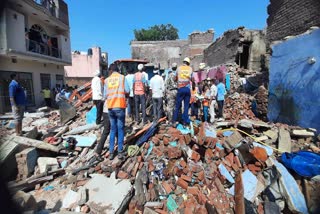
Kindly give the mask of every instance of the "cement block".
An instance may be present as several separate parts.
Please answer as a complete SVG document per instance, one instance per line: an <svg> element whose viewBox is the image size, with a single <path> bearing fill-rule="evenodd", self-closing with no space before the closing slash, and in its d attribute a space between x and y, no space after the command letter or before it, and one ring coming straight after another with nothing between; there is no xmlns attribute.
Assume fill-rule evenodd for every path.
<svg viewBox="0 0 320 214"><path fill-rule="evenodd" d="M56 158L40 157L39 157L37 161L39 167L40 173L42 173L46 171L47 169L51 168L51 170L59 168L59 166L58 162Z"/></svg>
<svg viewBox="0 0 320 214"><path fill-rule="evenodd" d="M315 136L314 132L309 131L305 130L293 130L293 136L301 137L304 138L309 137L313 137Z"/></svg>
<svg viewBox="0 0 320 214"><path fill-rule="evenodd" d="M289 152L290 154L291 150L291 140L290 133L288 131L281 127L280 129L279 127L279 137L278 141L279 139L278 147L280 151L285 152Z"/></svg>
<svg viewBox="0 0 320 214"><path fill-rule="evenodd" d="M37 162L38 154L36 149L34 148L28 148L17 154L16 154L17 163L19 164L18 158L17 157L22 157L22 159L26 162L24 163L26 164L22 165L24 172L22 173L20 173L20 169L19 172L19 174L24 174L26 173L26 176L29 177L33 172Z"/></svg>
<svg viewBox="0 0 320 214"><path fill-rule="evenodd" d="M92 210L92 212L101 213L101 214L114 213L120 208L122 203L127 197L130 193L132 189L132 184L131 186L130 180L122 179L124 180L119 180L115 179L115 173L113 173L110 178L100 174L91 174L92 178L84 187L88 189L89 193L89 199L87 203Z"/></svg>

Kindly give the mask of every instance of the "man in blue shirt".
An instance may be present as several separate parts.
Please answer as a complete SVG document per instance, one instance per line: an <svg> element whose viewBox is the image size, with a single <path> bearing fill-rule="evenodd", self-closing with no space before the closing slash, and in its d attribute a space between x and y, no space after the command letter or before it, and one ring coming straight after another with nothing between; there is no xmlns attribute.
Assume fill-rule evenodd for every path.
<svg viewBox="0 0 320 214"><path fill-rule="evenodd" d="M134 101L135 103L134 98L133 85L134 77L134 73L133 69L130 69L128 72L128 73L125 78L127 82L129 85L130 91L128 101L129 105L127 106L129 107L128 110L130 111L128 111L132 121L134 121L135 110L134 105Z"/></svg>
<svg viewBox="0 0 320 214"><path fill-rule="evenodd" d="M15 122L15 127L17 137L22 135L22 121L24 114L26 102L26 98L25 94L24 89L17 81L17 77L15 73L14 73L10 75L12 81L9 85L9 91L10 101L12 108L13 113Z"/></svg>
<svg viewBox="0 0 320 214"><path fill-rule="evenodd" d="M218 119L219 117L218 121L224 120L223 119L223 108L224 104L225 96L227 92L226 93L226 88L223 82L223 79L219 79L219 84L217 86L217 95L218 111Z"/></svg>

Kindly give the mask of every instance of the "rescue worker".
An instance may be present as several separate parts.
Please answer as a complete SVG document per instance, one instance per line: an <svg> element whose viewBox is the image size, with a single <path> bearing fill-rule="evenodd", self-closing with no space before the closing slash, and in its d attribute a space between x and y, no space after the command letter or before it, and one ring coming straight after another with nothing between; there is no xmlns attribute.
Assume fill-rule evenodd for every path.
<svg viewBox="0 0 320 214"><path fill-rule="evenodd" d="M125 119L126 99L126 95L128 95L130 91L129 85L122 74L119 73L119 69L116 64L111 64L108 71L113 73L105 80L105 88L106 100L105 105L107 105L110 122L111 130L110 134L109 157L110 160L114 159L115 134L117 134L118 148L118 159L124 159L125 155L123 148L124 136Z"/></svg>
<svg viewBox="0 0 320 214"><path fill-rule="evenodd" d="M96 107L97 112L96 117L96 123L98 126L101 122L102 115L103 109L103 96L102 98L103 85L101 79L100 80L101 75L99 70L96 70L94 76L91 83L92 93L92 99Z"/></svg>
<svg viewBox="0 0 320 214"><path fill-rule="evenodd" d="M157 121L161 118L162 114L163 100L164 82L163 78L159 75L159 70L154 70L153 72L155 75L151 78L150 83L150 87L152 94L153 108L153 112L154 120Z"/></svg>
<svg viewBox="0 0 320 214"><path fill-rule="evenodd" d="M193 83L193 72L191 67L190 66L190 60L188 57L183 60L183 65L178 68L177 71L176 80L178 83L178 90L176 102L176 105L173 117L173 121L177 123L178 115L178 114L183 102L184 106L184 108L182 116L182 120L184 125L190 124L190 120L189 118L188 111L190 103L191 94L190 89L190 84L191 80Z"/></svg>
<svg viewBox="0 0 320 214"><path fill-rule="evenodd" d="M175 106L176 99L177 93L177 83L175 80L176 77L177 63L173 63L171 67L172 70L170 71L169 72L168 77L165 83L165 90L164 92L166 100L166 108L167 118L170 123L173 122L173 114Z"/></svg>
<svg viewBox="0 0 320 214"><path fill-rule="evenodd" d="M219 78L219 84L217 86L217 94L218 110L218 119L219 117L218 121L222 121L223 119L223 111L225 96L227 94L225 85L224 85L222 77L220 80Z"/></svg>
<svg viewBox="0 0 320 214"><path fill-rule="evenodd" d="M133 83L133 87L135 103L135 113L136 113L135 117L136 123L139 123L140 119L140 106L141 104L142 118L142 123L144 126L147 122L146 117L146 95L147 79L146 81L145 76L142 72L144 66L143 64L139 64L138 67L138 72L135 73Z"/></svg>

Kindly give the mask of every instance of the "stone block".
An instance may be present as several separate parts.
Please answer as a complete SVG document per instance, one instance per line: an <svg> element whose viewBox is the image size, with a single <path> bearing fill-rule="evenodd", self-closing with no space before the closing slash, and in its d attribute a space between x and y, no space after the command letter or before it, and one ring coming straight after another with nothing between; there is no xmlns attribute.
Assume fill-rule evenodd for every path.
<svg viewBox="0 0 320 214"><path fill-rule="evenodd" d="M282 127L279 128L278 149L282 152L289 152L290 154L291 150L291 139L289 131L286 130Z"/></svg>
<svg viewBox="0 0 320 214"><path fill-rule="evenodd" d="M58 162L56 158L43 157L39 157L37 161L39 167L40 173L44 173L47 170L53 170L59 168L59 166Z"/></svg>

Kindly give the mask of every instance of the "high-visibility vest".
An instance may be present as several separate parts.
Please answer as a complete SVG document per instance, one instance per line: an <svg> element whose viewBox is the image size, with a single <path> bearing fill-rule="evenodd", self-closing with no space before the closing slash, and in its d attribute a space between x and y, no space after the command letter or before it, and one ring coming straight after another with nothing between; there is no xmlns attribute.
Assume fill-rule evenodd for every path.
<svg viewBox="0 0 320 214"><path fill-rule="evenodd" d="M137 95L143 95L145 93L144 90L144 83L142 82L143 74L141 72L137 72L136 74L135 72L134 79L134 94Z"/></svg>
<svg viewBox="0 0 320 214"><path fill-rule="evenodd" d="M115 72L105 80L105 82L107 90L106 98L107 98L106 102L107 106L108 109L119 108L126 108L125 86L125 80L124 76L116 72Z"/></svg>
<svg viewBox="0 0 320 214"><path fill-rule="evenodd" d="M182 66L180 66L177 73L178 77L178 88L186 87L189 83L190 85L190 79L192 72L192 70L190 66L184 65Z"/></svg>
<svg viewBox="0 0 320 214"><path fill-rule="evenodd" d="M190 103L192 103L196 102L196 98L197 90L198 90L196 86L195 90L192 90L192 88L190 89L191 91L191 96Z"/></svg>

